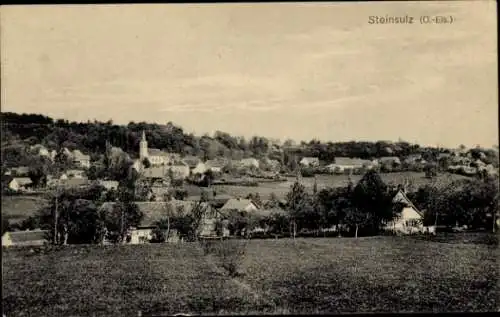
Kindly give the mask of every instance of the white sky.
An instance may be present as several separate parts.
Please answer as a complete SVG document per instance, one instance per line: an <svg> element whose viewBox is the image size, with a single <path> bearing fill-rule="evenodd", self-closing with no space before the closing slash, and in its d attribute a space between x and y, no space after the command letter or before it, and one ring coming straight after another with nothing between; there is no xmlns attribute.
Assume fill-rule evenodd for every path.
<svg viewBox="0 0 500 317"><path fill-rule="evenodd" d="M2 111L42 113L53 117L79 121L112 119L117 123L144 121L163 123L171 121L196 134L220 130L236 135L259 135L284 139L309 140L313 138L336 141L361 140L405 140L425 145L466 146L498 144L498 103L496 9L496 1L410 3L383 2L365 3L212 4L43 6L10 6L1 8L1 55ZM455 22L450 25L369 25L369 15L453 15Z"/></svg>

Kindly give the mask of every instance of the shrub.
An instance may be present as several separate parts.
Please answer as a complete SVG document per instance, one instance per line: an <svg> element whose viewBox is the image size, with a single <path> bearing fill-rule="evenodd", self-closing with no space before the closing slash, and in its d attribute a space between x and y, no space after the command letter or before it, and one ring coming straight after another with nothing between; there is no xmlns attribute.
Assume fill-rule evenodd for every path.
<svg viewBox="0 0 500 317"><path fill-rule="evenodd" d="M226 270L230 277L235 277L240 274L239 270L245 255L246 251L246 242L239 240L224 240L222 241L207 241L203 242L203 246L205 254L213 253L217 258L221 267Z"/></svg>

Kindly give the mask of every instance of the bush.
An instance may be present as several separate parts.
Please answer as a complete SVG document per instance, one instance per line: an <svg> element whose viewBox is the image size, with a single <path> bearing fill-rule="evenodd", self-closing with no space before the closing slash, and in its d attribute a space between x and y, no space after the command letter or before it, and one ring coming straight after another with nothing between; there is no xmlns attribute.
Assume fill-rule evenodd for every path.
<svg viewBox="0 0 500 317"><path fill-rule="evenodd" d="M213 254L216 256L219 263L219 266L226 270L231 277L235 277L241 274L239 271L243 259L246 252L246 242L239 240L224 240L222 241L202 241L202 247L205 254Z"/></svg>

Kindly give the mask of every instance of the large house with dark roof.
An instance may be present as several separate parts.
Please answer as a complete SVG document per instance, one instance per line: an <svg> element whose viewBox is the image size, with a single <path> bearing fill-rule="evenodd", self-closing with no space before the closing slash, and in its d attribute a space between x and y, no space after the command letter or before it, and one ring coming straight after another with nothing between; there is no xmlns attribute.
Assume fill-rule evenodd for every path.
<svg viewBox="0 0 500 317"><path fill-rule="evenodd" d="M134 202L143 214L143 218L137 227L130 228L130 244L149 243L153 237L153 231L156 226L156 222L176 215L186 215L192 213L195 208L203 208L204 212L199 233L200 237L208 237L217 235L215 225L217 217L217 211L211 207L208 203L176 200L172 200L167 202ZM103 212L111 209L115 204L111 202L106 202L100 207ZM179 237L175 231L171 230L168 241L173 242L177 241Z"/></svg>

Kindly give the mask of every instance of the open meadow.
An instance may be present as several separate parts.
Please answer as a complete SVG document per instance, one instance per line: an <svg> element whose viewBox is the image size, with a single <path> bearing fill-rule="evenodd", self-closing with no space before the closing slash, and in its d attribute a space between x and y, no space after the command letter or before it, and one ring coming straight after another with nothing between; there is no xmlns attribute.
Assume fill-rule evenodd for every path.
<svg viewBox="0 0 500 317"><path fill-rule="evenodd" d="M453 243L434 242L404 237L368 237L359 239L345 238L327 238L263 240L233 240L246 250L239 267L240 274L233 276L224 273L212 254L196 243L111 246L69 246L41 252L24 249L3 250L3 284L2 301L6 316L104 315L119 314L136 315L139 310L146 314L199 313L203 314L268 313L405 312L498 311L498 244L489 245L478 242L454 239Z"/></svg>
<svg viewBox="0 0 500 317"><path fill-rule="evenodd" d="M287 181L281 182L261 182L258 187L231 185L215 185L213 186L218 192L225 193L235 196L245 197L251 194L258 193L262 199L268 199L273 192L279 199L283 199L289 191L296 179L288 176ZM447 173L442 173L432 180L425 178L425 173L413 172L396 172L392 173L380 173L382 180L387 184L402 184L406 179L410 179L415 187L418 187L432 182L441 185L448 184L454 180L459 179L466 178L465 176ZM330 187L342 187L347 186L349 181L347 175L338 175L320 174L316 176L317 184L317 188L319 189ZM314 177L303 177L302 182L308 191L312 191L314 184ZM351 179L355 184L361 179L363 175L352 175Z"/></svg>

